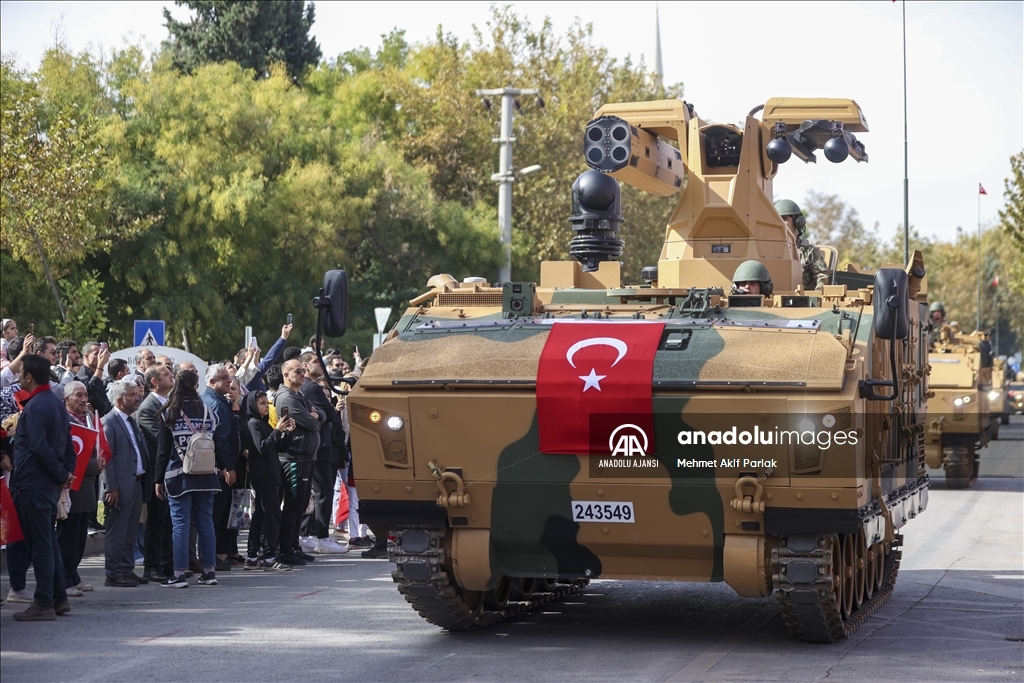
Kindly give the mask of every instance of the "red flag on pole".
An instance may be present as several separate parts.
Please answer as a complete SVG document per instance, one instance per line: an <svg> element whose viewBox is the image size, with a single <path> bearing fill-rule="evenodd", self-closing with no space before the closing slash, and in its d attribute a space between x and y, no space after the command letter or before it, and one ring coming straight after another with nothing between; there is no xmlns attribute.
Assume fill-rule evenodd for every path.
<svg viewBox="0 0 1024 683"><path fill-rule="evenodd" d="M615 430L627 423L642 431L647 443L646 451L653 452L654 437L651 388L654 357L664 329L664 323L577 323L565 321L553 324L539 361L537 381L537 403L541 452L560 454L609 454L613 449L608 444Z"/></svg>
<svg viewBox="0 0 1024 683"><path fill-rule="evenodd" d="M6 479L0 477L0 545L5 545L25 539L24 538Z"/></svg>
<svg viewBox="0 0 1024 683"><path fill-rule="evenodd" d="M74 481L70 489L77 491L79 490L89 461L95 451L99 436L99 431L77 424L73 423L70 426L72 440L76 455L76 466L74 472Z"/></svg>
<svg viewBox="0 0 1024 683"><path fill-rule="evenodd" d="M987 195L986 191L981 183L979 183L979 194L982 195Z"/></svg>

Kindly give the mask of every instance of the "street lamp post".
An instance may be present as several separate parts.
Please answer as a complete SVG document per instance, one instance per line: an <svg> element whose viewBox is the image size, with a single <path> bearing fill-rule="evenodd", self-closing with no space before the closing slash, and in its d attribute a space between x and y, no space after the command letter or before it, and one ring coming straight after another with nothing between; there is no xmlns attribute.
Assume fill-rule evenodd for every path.
<svg viewBox="0 0 1024 683"><path fill-rule="evenodd" d="M499 183L498 206L499 231L503 249L503 262L499 271L499 282L507 282L511 280L511 240L512 218L512 185L517 177L512 164L513 124L515 97L526 95L538 95L539 89L521 89L506 87L498 89L484 89L475 91L478 97L501 96L501 122L500 135L492 140L500 145L499 171L490 178ZM540 170L530 167L523 172L530 170Z"/></svg>

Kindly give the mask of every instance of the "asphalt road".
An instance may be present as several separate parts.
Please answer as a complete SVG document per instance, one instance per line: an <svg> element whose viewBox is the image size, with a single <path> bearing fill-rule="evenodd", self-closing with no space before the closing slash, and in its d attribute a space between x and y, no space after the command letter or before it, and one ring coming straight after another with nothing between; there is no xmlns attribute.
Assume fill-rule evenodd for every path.
<svg viewBox="0 0 1024 683"><path fill-rule="evenodd" d="M521 681L1022 681L1024 672L1024 418L1018 416L982 454L982 478L970 491L950 491L936 474L927 513L906 527L903 562L894 595L852 638L828 646L795 642L786 633L773 598L750 600L737 597L727 585L595 581L582 593L481 633L446 634L419 618L393 587L388 563L338 555L286 574L234 571L220 574L220 586L170 590L152 586L124 589L102 587L102 558L86 558L83 575L97 590L73 601L72 614L49 623L15 623L10 614L24 605L4 605L0 611L0 673L5 683L17 681ZM6 595L8 584L4 574L0 586Z"/></svg>

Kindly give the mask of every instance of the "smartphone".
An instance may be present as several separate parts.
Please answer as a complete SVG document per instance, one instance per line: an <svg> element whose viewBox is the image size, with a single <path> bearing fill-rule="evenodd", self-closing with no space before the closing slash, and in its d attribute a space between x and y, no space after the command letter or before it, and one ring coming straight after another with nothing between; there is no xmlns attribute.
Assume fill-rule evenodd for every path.
<svg viewBox="0 0 1024 683"><path fill-rule="evenodd" d="M30 325L30 333L34 335L34 323L33 323L31 324Z"/></svg>
<svg viewBox="0 0 1024 683"><path fill-rule="evenodd" d="M289 412L289 411L288 407L282 407L280 412L281 414L281 418L284 419L288 418Z"/></svg>
<svg viewBox="0 0 1024 683"><path fill-rule="evenodd" d="M288 313L286 319L286 324L291 325L293 322L293 317L291 313Z"/></svg>
<svg viewBox="0 0 1024 683"><path fill-rule="evenodd" d="M103 341L105 342L100 342L100 347L102 351L106 351L108 350L108 346L107 342Z"/></svg>
<svg viewBox="0 0 1024 683"><path fill-rule="evenodd" d="M258 346L257 341L257 337L254 336L250 338L249 348L257 348Z"/></svg>

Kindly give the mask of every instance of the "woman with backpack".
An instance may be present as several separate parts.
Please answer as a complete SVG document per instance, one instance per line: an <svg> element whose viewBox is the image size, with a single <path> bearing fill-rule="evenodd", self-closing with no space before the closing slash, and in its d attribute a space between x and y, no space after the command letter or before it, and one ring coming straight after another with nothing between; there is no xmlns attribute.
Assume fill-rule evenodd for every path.
<svg viewBox="0 0 1024 683"><path fill-rule="evenodd" d="M189 544L190 527L193 520L197 531L203 571L198 582L203 585L215 585L216 541L213 518L214 495L221 489L217 471L223 468L223 455L216 451L212 436L217 424L215 416L203 403L198 393L199 378L197 373L185 370L180 373L161 413L161 425L158 442L158 456L155 477L156 496L168 501L172 520L174 576L160 584L166 587L183 588L188 586ZM210 458L212 448L216 457Z"/></svg>
<svg viewBox="0 0 1024 683"><path fill-rule="evenodd" d="M244 418L247 422L242 433L242 442L248 450L249 478L255 492L256 502L248 537L248 557L243 565L245 569L291 570L290 566L277 561L281 515L281 470L278 451L286 449L291 440L291 433L295 426L294 420L289 417L279 419L275 428L269 424L269 403L266 391L256 390L246 395ZM261 536L263 553L260 559Z"/></svg>

